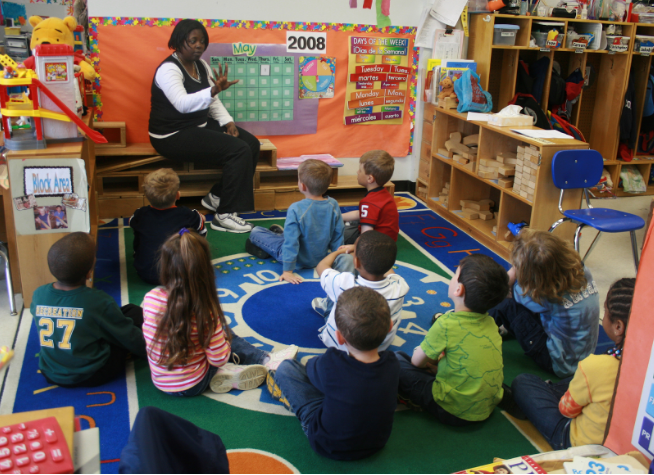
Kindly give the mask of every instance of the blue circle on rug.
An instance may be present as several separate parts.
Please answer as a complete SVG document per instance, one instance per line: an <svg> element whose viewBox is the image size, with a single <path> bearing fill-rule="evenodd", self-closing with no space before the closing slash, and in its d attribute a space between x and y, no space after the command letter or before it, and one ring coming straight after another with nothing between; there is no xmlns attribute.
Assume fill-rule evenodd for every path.
<svg viewBox="0 0 654 475"><path fill-rule="evenodd" d="M319 282L306 282L296 285L280 285L265 288L254 294L243 304L242 315L248 326L258 334L277 342L288 345L294 344L306 348L319 348L324 346L318 337L318 329L324 325L324 318L320 317L311 307L311 300L317 296L324 296L324 292L321 287Z"/></svg>

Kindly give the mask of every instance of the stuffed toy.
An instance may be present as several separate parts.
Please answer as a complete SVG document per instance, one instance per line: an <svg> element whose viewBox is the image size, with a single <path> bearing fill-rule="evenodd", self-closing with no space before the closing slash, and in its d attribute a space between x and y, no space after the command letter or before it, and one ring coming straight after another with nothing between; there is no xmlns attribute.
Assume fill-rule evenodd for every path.
<svg viewBox="0 0 654 475"><path fill-rule="evenodd" d="M28 19L33 28L33 32L29 49L34 50L39 44L63 44L68 45L74 48L74 39L73 32L77 26L76 18L69 16L63 19L52 17L46 18L45 20L38 16L33 16ZM86 80L92 81L96 77L96 73L88 58L77 52L75 58L75 65L79 66ZM35 69L35 64L34 57L30 57L22 63L28 68Z"/></svg>
<svg viewBox="0 0 654 475"><path fill-rule="evenodd" d="M452 98L456 99L458 97L454 91L454 84L452 78L446 76L439 84L441 87L441 91L438 96L439 99Z"/></svg>

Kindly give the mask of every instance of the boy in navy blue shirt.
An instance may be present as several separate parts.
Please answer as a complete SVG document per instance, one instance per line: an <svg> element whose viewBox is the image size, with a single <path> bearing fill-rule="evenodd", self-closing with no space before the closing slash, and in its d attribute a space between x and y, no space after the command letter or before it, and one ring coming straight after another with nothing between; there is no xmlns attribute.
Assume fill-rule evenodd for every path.
<svg viewBox="0 0 654 475"><path fill-rule="evenodd" d="M323 355L310 359L305 366L298 362L289 360L283 362L273 376L269 376L269 387L274 398L278 399L294 412L309 440L311 446L319 455L338 460L358 460L374 454L384 447L391 433L398 392L400 367L394 353L389 351L379 353L378 349L392 326L389 307L383 296L370 288L354 287L343 292L336 303L335 318L337 327L336 334L339 344L347 346L349 353L330 347Z"/></svg>
<svg viewBox="0 0 654 475"><path fill-rule="evenodd" d="M170 168L155 170L146 176L144 182L144 193L150 205L137 209L128 223L134 232L134 266L140 278L147 283L153 285L159 285L158 253L163 243L173 234L184 228L194 229L201 235L206 235L204 216L197 211L184 207L178 207L174 204L180 197L179 189L180 183L178 175Z"/></svg>
<svg viewBox="0 0 654 475"><path fill-rule="evenodd" d="M323 195L327 192L332 176L331 168L325 163L314 159L308 159L300 164L298 171L298 188L306 199L293 203L288 210L284 228L275 224L269 229L258 226L254 227L246 244L246 252L260 258L267 258L271 256L283 264L283 273L280 279L295 284L301 283L301 278L292 272L297 268L313 268L331 251L338 249L343 243L343 223L339 206L335 199Z"/></svg>

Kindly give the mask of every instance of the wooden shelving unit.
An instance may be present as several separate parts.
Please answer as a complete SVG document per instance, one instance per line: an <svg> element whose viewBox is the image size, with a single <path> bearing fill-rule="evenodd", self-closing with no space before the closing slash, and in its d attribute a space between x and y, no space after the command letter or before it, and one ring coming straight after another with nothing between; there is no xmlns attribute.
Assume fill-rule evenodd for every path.
<svg viewBox="0 0 654 475"><path fill-rule="evenodd" d="M563 80L578 67L584 72L587 66L592 65L597 74L594 84L582 92L572 112L571 123L580 129L591 148L600 152L605 159L614 160L617 156L619 141L619 125L632 59L638 57L638 53L632 53L636 34L654 34L654 25L643 26L629 23L557 18L548 18L494 14L472 14L470 21L470 39L467 57L476 61L482 87L491 93L495 112L505 107L515 94L517 73L520 59L530 63L542 57L548 57L550 61L543 90L542 109L547 112L552 65L555 60L561 67L561 76ZM553 21L564 23L565 35L571 25L588 23L621 25L625 36L630 36L629 50L623 53L589 50L579 53L573 49L546 49L529 47L533 21ZM495 23L506 23L520 26L515 46L493 45L493 31ZM642 94L641 107L644 99L644 88L636 86ZM637 60L649 66L649 56L646 61Z"/></svg>
<svg viewBox="0 0 654 475"><path fill-rule="evenodd" d="M527 221L533 229L546 230L561 216L558 210L559 191L554 185L550 173L552 157L557 151L567 149L587 149L589 144L571 139L550 139L545 143L511 132L510 128L491 126L484 122L468 121L465 114L460 114L453 110L441 109L425 103L423 130L432 130L432 135L423 137L417 185L428 190L423 198L429 207L502 256L508 259L510 243L505 237L508 222ZM477 167L480 159L496 157L499 152L515 152L518 146L534 146L539 149L540 159L533 202L509 188L504 188L494 180L485 179L477 175ZM472 170L436 152L443 147L451 132L459 132L463 135L479 134L478 158ZM492 199L495 203L495 217L490 221L464 219L459 213L461 209L460 200L473 200ZM567 191L563 204L564 209L579 207L581 203L581 191ZM557 228L556 233L565 239L573 240L574 226L568 223ZM438 199L439 192L449 182L449 199L446 207ZM493 227L497 227L497 232L493 233Z"/></svg>

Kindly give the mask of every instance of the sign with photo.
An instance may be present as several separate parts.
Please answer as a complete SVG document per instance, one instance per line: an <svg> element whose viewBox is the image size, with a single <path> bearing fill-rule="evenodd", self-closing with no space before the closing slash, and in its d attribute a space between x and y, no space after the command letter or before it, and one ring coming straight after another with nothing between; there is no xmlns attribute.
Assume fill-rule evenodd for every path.
<svg viewBox="0 0 654 475"><path fill-rule="evenodd" d="M40 196L61 196L74 192L73 185L73 171L72 167L57 166L55 167L40 167L26 166L23 171L24 195L33 195L38 198Z"/></svg>
<svg viewBox="0 0 654 475"><path fill-rule="evenodd" d="M18 184L22 182L23 186L15 186L11 188L12 198L14 205L14 222L17 235L26 235L75 232L77 231L90 232L90 219L88 207L88 185L84 160L72 158L36 158L21 160L17 159L9 160L9 174L11 183Z"/></svg>

